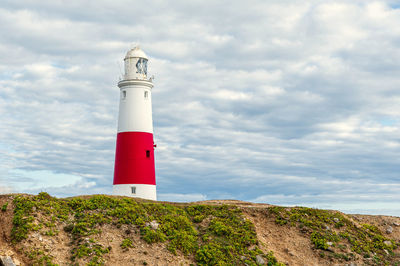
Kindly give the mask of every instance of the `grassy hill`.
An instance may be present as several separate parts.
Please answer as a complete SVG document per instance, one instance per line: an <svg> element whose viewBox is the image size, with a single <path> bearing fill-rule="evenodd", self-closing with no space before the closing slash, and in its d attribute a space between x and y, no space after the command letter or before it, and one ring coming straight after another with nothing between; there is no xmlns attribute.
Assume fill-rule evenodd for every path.
<svg viewBox="0 0 400 266"><path fill-rule="evenodd" d="M181 204L166 202L155 202L123 197L99 195L58 199L46 193L35 195L0 195L0 256L8 255L23 265L234 265L400 265L400 217L348 215L339 212L299 207L290 208L236 201L211 201Z"/></svg>

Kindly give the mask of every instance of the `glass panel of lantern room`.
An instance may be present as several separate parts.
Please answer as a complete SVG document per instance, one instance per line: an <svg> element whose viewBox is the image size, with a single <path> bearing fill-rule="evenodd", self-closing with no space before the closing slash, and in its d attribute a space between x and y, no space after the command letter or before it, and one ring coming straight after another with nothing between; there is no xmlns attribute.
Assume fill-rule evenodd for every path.
<svg viewBox="0 0 400 266"><path fill-rule="evenodd" d="M136 64L136 69L137 69L136 73L147 75L147 62L148 60L143 58L139 58Z"/></svg>

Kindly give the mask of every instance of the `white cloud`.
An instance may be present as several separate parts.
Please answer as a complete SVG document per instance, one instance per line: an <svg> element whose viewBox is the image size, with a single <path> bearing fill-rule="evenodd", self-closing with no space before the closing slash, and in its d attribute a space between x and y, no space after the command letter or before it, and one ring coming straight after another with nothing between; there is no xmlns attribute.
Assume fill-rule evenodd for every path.
<svg viewBox="0 0 400 266"><path fill-rule="evenodd" d="M7 194L13 192L12 188L7 186L0 186L0 194Z"/></svg>

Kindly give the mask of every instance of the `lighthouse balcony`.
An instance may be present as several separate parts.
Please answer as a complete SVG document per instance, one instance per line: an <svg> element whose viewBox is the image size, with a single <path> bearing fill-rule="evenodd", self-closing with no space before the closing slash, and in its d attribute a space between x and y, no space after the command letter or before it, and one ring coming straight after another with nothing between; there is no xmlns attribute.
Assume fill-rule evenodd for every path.
<svg viewBox="0 0 400 266"><path fill-rule="evenodd" d="M118 82L118 87L120 88L128 86L137 85L143 85L151 88L153 87L152 78L148 79L125 79Z"/></svg>

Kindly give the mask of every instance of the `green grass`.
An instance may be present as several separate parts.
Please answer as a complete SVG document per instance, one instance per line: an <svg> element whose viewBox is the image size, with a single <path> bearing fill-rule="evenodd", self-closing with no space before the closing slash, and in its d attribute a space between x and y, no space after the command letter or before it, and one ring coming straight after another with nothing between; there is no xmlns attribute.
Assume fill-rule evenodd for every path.
<svg viewBox="0 0 400 266"><path fill-rule="evenodd" d="M54 266L58 265L52 262L53 257L47 254L43 251L39 249L35 248L25 252L28 258L31 259L33 265L39 265Z"/></svg>
<svg viewBox="0 0 400 266"><path fill-rule="evenodd" d="M30 232L36 230L47 236L52 236L58 233L56 226L61 224L64 230L71 238L72 247L71 258L71 263L75 263L76 259L84 259L88 265L101 265L105 263L103 255L109 252L110 248L104 247L94 241L83 241L91 236L98 236L105 224L120 228L125 225L138 229L143 240L150 244L165 242L168 250L174 254L181 253L196 260L197 265L256 265L256 255L262 255L269 265L281 265L271 253L265 254L259 249L254 226L249 220L245 219L241 210L236 207L224 205L219 206L201 205L178 205L163 203L157 203L142 201L130 198L119 198L99 195L83 198L57 199L43 192L35 196L17 196L14 200L14 214L12 236L14 242L22 241L27 238ZM132 248L133 244L129 239L124 239L120 245L124 249ZM155 220L159 225L157 229L153 229L149 224ZM42 253L50 258L50 254ZM44 227L38 227L39 222Z"/></svg>
<svg viewBox="0 0 400 266"><path fill-rule="evenodd" d="M133 247L133 243L131 239L127 238L125 239L124 239L120 245L121 248L125 250L129 250L128 249Z"/></svg>
<svg viewBox="0 0 400 266"><path fill-rule="evenodd" d="M2 205L1 210L2 212L6 212L7 210L8 202L6 202L6 203Z"/></svg>

